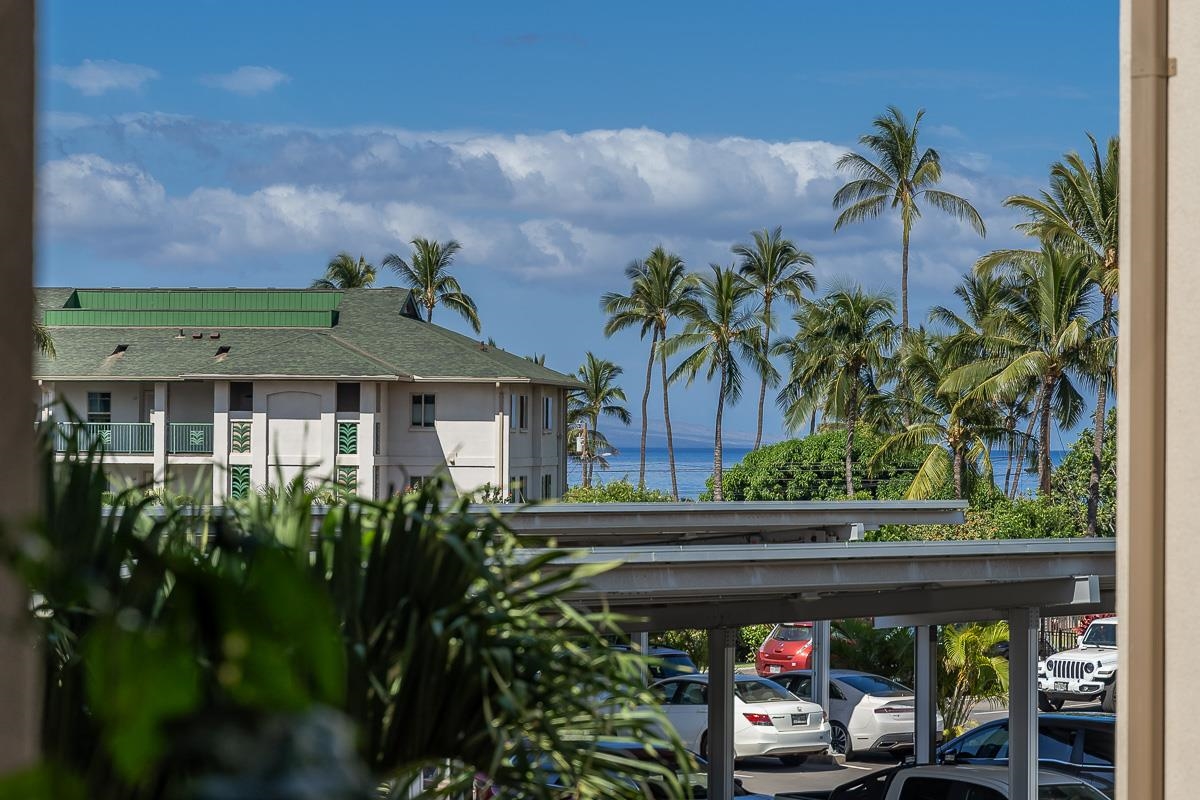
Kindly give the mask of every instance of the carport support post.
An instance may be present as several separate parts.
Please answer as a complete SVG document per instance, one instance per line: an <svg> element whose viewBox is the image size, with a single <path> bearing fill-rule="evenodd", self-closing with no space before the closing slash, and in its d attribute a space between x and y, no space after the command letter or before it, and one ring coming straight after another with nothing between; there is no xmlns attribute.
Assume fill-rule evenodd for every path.
<svg viewBox="0 0 1200 800"><path fill-rule="evenodd" d="M708 654L709 658L707 755L708 759L708 796L714 800L732 800L734 788L734 757L733 692L735 651L738 630L726 629L708 629Z"/></svg>
<svg viewBox="0 0 1200 800"><path fill-rule="evenodd" d="M1039 613L1038 609L1014 609L1009 612L1009 744L1010 800L1036 800L1038 793L1037 767L1038 761L1037 687L1036 683L1037 639Z"/></svg>
<svg viewBox="0 0 1200 800"><path fill-rule="evenodd" d="M644 632L635 633L633 637L633 643L636 650L641 656L647 656L649 652L649 632L643 631ZM647 685L653 681L647 668L642 670L644 683Z"/></svg>
<svg viewBox="0 0 1200 800"><path fill-rule="evenodd" d="M914 628L915 706L914 755L917 764L933 764L936 749L937 664L937 625L921 625Z"/></svg>
<svg viewBox="0 0 1200 800"><path fill-rule="evenodd" d="M812 700L822 707L828 717L830 709L830 695L829 686L831 657L830 646L831 623L827 620L813 622L813 645L812 652L815 657L811 659L812 677Z"/></svg>

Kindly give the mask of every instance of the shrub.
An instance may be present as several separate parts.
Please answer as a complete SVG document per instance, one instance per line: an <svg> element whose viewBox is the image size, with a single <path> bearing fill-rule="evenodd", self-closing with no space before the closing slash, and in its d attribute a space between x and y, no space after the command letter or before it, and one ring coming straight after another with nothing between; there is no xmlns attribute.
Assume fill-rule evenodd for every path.
<svg viewBox="0 0 1200 800"><path fill-rule="evenodd" d="M670 494L659 490L636 486L624 478L604 483L598 481L589 487L578 486L572 487L562 496L561 503L602 503L673 502Z"/></svg>

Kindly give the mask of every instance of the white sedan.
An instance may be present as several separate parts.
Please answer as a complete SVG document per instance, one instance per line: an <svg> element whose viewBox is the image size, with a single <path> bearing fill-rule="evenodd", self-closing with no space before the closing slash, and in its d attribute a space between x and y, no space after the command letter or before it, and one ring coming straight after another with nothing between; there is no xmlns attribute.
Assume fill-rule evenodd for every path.
<svg viewBox="0 0 1200 800"><path fill-rule="evenodd" d="M828 752L830 740L830 728L820 705L799 699L772 681L754 676L737 675L734 682L734 758L758 756L778 757L785 765L793 766L803 762L808 755ZM662 711L688 747L708 758L708 674L699 674L665 679L650 688L658 696Z"/></svg>

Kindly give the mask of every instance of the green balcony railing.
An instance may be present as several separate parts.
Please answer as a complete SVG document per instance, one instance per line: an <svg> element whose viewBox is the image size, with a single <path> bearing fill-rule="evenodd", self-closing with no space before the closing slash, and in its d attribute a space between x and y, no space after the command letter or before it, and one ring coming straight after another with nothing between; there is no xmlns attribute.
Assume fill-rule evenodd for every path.
<svg viewBox="0 0 1200 800"><path fill-rule="evenodd" d="M60 452L65 450L72 436L76 437L76 446L82 450L88 449L97 442L106 452L118 454L148 454L154 451L153 423L133 423L89 422L87 423L59 423L57 427L56 448Z"/></svg>
<svg viewBox="0 0 1200 800"><path fill-rule="evenodd" d="M213 423L169 423L167 444L169 454L211 454L213 450Z"/></svg>

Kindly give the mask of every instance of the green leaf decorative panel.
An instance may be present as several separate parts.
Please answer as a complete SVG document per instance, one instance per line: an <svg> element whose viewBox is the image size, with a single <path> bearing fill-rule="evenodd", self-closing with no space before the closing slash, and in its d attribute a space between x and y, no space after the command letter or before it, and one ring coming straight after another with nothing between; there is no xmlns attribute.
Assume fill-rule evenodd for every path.
<svg viewBox="0 0 1200 800"><path fill-rule="evenodd" d="M236 453L246 453L250 452L251 442L251 421L235 421L231 423L231 452Z"/></svg>
<svg viewBox="0 0 1200 800"><path fill-rule="evenodd" d="M357 454L358 450L357 438L358 426L357 422L338 422L338 454L343 455Z"/></svg>
<svg viewBox="0 0 1200 800"><path fill-rule="evenodd" d="M206 431L202 428L191 428L188 432L188 446L194 450L198 451L203 448L206 443Z"/></svg>
<svg viewBox="0 0 1200 800"><path fill-rule="evenodd" d="M356 492L358 487L357 467L337 467L336 481L340 492L344 494L352 494Z"/></svg>
<svg viewBox="0 0 1200 800"><path fill-rule="evenodd" d="M231 482L230 496L234 499L243 499L248 496L250 489L250 473L251 469L249 465L235 465L230 468Z"/></svg>

